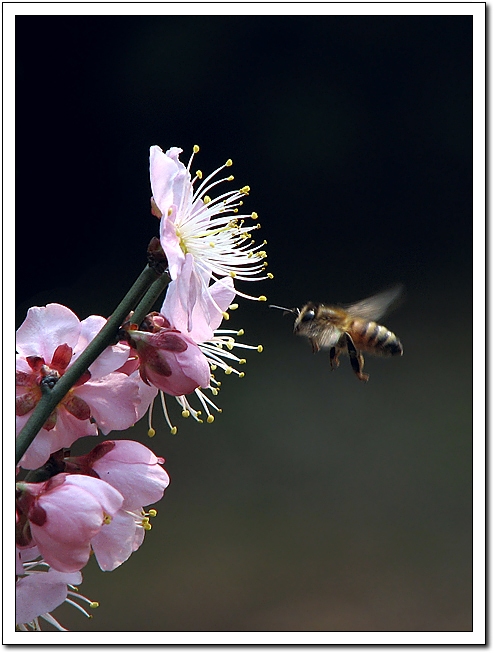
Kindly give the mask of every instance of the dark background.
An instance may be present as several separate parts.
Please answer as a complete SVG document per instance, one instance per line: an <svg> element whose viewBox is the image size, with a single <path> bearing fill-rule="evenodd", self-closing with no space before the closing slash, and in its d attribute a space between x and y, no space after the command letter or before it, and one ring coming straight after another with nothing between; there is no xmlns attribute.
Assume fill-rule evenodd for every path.
<svg viewBox="0 0 494 653"><path fill-rule="evenodd" d="M144 266L146 245L159 226L149 209L148 146L182 146L185 163L195 142L202 148L194 163L207 174L231 156L238 186L251 185L245 209L258 212L275 280L241 287L278 305L301 306L308 300L351 303L395 282L406 284L405 302L383 322L400 336L405 352L402 359L367 359L368 385L357 382L346 359L338 371L330 374L327 354L311 355L309 344L292 336L292 318L245 299L229 324L246 330L245 342L264 345L264 354L249 354L245 379L226 377L218 400L224 411L211 426L184 421L169 401L179 433L172 437L155 409L156 438L149 442L144 423L111 437L138 437L166 459L172 483L141 549L111 575L100 572L93 559L84 571L83 593L102 604L91 622L65 606L55 613L70 630L233 631L319 630L338 631L462 631L471 630L471 424L472 108L472 18L467 16L166 16L144 17L23 16L16 20L17 325L29 306L59 301L83 318L92 313L108 315ZM87 450L97 440L77 444Z"/></svg>

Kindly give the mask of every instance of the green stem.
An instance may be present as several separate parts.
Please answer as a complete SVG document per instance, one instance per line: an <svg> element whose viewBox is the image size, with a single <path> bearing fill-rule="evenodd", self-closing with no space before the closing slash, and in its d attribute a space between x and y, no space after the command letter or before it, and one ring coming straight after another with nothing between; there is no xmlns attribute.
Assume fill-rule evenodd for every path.
<svg viewBox="0 0 494 653"><path fill-rule="evenodd" d="M78 358L68 369L51 390L46 389L28 421L16 439L16 466L52 412L86 370L107 347L114 343L119 328L129 313L137 304L151 284L156 280L157 274L153 268L146 266L146 267L100 331Z"/></svg>
<svg viewBox="0 0 494 653"><path fill-rule="evenodd" d="M139 326L149 312L156 301L168 285L170 281L168 274L164 273L151 285L137 306L131 318L131 323L136 324Z"/></svg>

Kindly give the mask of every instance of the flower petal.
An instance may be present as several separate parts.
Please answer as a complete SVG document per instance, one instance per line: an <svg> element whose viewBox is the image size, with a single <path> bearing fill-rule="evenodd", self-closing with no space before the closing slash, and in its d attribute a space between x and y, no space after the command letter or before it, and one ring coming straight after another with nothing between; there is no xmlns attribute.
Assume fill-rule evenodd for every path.
<svg viewBox="0 0 494 653"><path fill-rule="evenodd" d="M66 573L51 569L47 572L32 573L18 580L16 584L16 624L23 624L28 623L41 615L53 610L64 602L67 597L68 589L67 584L78 585L83 581L80 572Z"/></svg>
<svg viewBox="0 0 494 653"><path fill-rule="evenodd" d="M59 304L53 303L43 307L32 307L28 310L26 318L17 331L16 340L16 350L25 357L30 356L41 356L46 361L51 361L54 351L59 345L64 344L74 348L77 343L80 332L80 322L76 315L68 308Z"/></svg>
<svg viewBox="0 0 494 653"><path fill-rule="evenodd" d="M136 408L140 401L138 385L135 379L121 373L114 372L100 379L92 379L77 389L77 395L84 399L90 407L92 416L103 433L107 434L112 430L123 430L133 425L137 420L137 413Z"/></svg>

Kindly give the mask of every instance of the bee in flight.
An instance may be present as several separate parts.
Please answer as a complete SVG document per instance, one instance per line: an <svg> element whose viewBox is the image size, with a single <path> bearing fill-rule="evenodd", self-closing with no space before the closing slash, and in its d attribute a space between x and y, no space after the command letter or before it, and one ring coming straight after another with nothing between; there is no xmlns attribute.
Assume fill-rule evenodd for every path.
<svg viewBox="0 0 494 653"><path fill-rule="evenodd" d="M363 372L364 361L363 352L383 356L403 355L403 347L397 336L385 327L377 323L401 292L401 286L395 286L363 300L343 307L310 302L301 309L288 309L274 305L270 306L297 315L294 326L294 334L308 337L314 354L321 349L329 349L331 369L336 369L339 365L339 356L342 352L348 354L352 368L359 379L366 382L370 376Z"/></svg>

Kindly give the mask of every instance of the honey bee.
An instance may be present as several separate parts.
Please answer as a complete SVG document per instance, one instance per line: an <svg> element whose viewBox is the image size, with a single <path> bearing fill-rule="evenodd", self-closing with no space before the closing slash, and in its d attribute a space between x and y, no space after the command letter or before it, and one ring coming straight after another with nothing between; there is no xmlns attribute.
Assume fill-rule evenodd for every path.
<svg viewBox="0 0 494 653"><path fill-rule="evenodd" d="M321 349L329 349L331 369L336 369L339 365L339 354L348 353L353 371L361 381L367 382L370 376L363 372L364 362L363 352L384 356L403 355L403 347L397 336L385 327L377 323L401 292L401 286L395 286L366 299L343 307L310 302L301 309L288 309L278 306L271 306L297 315L294 326L294 333L308 338L314 354Z"/></svg>

